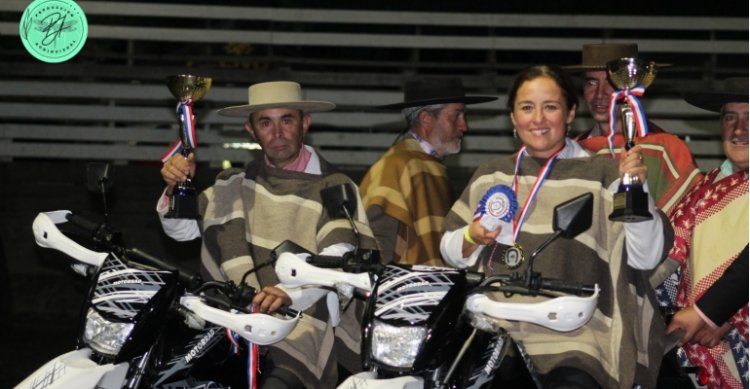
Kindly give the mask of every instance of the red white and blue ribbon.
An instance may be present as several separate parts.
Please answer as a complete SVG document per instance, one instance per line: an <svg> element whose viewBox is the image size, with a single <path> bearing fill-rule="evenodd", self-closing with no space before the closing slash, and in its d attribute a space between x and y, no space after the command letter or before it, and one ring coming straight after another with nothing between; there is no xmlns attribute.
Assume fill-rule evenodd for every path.
<svg viewBox="0 0 750 389"><path fill-rule="evenodd" d="M197 148L197 135L195 129L195 118L192 109L193 102L190 98L177 104L176 111L180 119L186 145L186 150L182 144L182 140L178 139L160 159L164 163L174 155L181 152L186 156L187 152L186 151L192 150Z"/></svg>
<svg viewBox="0 0 750 389"><path fill-rule="evenodd" d="M258 388L259 359L259 347L258 345L248 341L248 358L247 367L248 385L250 389L254 389ZM250 308L252 313L258 313L259 309L254 305Z"/></svg>
<svg viewBox="0 0 750 389"><path fill-rule="evenodd" d="M227 338L229 341L231 345L232 351L234 354L239 354L240 350L239 337L240 339L239 335L227 328L226 327L225 331Z"/></svg>
<svg viewBox="0 0 750 389"><path fill-rule="evenodd" d="M647 135L649 131L645 112L639 99L645 92L645 87L639 85L633 88L616 91L612 94L609 106L610 116L609 122L610 126L610 132L607 138L611 155L614 156L614 141L617 118L617 102L625 100L633 113L635 120L636 128L638 132L639 136L643 137Z"/></svg>
<svg viewBox="0 0 750 389"><path fill-rule="evenodd" d="M544 181L548 176L552 168L557 157L564 148L564 144L561 148L548 157L544 164L540 169L534 184L521 209L519 217L514 220L513 233L514 242L517 242L520 234L521 228L527 217L528 212L536 197ZM516 157L513 185L513 190L518 198L518 176L523 158L524 158L526 148L524 145L519 151Z"/></svg>

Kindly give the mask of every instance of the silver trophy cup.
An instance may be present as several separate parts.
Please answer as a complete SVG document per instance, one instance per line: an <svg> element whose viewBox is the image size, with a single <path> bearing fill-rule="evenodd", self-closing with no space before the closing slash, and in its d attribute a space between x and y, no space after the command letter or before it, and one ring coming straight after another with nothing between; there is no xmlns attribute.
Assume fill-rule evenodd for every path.
<svg viewBox="0 0 750 389"><path fill-rule="evenodd" d="M624 222L635 222L652 219L652 215L648 210L648 196L643 189L643 185L638 177L625 174L614 198L613 212L609 216L609 220ZM653 61L647 63L636 58L622 58L608 62L607 67L608 78L618 90L628 90L640 86L646 88L654 81L656 73L656 65ZM625 140L625 147L627 151L635 145L636 129L633 111L627 103L623 102L618 106L622 119L623 126L622 130Z"/></svg>

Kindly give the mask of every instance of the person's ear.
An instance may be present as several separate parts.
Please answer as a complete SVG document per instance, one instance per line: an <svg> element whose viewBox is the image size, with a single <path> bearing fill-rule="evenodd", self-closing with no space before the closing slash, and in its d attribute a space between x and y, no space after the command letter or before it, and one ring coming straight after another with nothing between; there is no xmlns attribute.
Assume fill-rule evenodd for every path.
<svg viewBox="0 0 750 389"><path fill-rule="evenodd" d="M515 128L517 124L516 125L516 120L515 120L513 112L510 112L510 116L509 114L512 123Z"/></svg>
<svg viewBox="0 0 750 389"><path fill-rule="evenodd" d="M311 116L308 114L303 114L302 119L302 136L304 137L308 131L311 124Z"/></svg>
<svg viewBox="0 0 750 389"><path fill-rule="evenodd" d="M423 122L423 126L433 126L436 118L433 115L426 111L420 111L419 114L419 119L422 124Z"/></svg>
<svg viewBox="0 0 750 389"><path fill-rule="evenodd" d="M245 122L244 124L244 128L250 135L253 140L257 142L258 140L255 134L252 126L250 122Z"/></svg>
<svg viewBox="0 0 750 389"><path fill-rule="evenodd" d="M577 107L576 105L573 105L569 111L567 117L566 124L572 124L572 123L575 118Z"/></svg>

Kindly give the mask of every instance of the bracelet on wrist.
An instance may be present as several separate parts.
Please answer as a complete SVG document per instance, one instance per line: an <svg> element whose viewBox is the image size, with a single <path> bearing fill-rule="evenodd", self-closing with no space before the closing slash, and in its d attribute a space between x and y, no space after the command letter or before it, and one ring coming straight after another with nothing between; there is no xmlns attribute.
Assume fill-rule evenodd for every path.
<svg viewBox="0 0 750 389"><path fill-rule="evenodd" d="M470 229L468 226L465 230L464 235L464 240L468 243L472 245L477 245L477 242L473 240L470 234Z"/></svg>

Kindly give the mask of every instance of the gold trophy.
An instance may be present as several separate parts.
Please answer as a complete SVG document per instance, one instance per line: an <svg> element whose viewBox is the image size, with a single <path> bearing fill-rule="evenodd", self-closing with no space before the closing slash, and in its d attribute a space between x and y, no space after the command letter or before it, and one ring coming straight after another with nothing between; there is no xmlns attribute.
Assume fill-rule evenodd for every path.
<svg viewBox="0 0 750 389"><path fill-rule="evenodd" d="M192 107L193 103L203 98L210 88L213 80L209 77L205 77L189 75L175 75L167 78L167 85L173 96L179 100L177 111L180 121L180 140L168 154L176 153L178 149L185 158L198 146L195 131L195 122ZM197 191L192 182L191 176L184 181L175 186L170 202L169 211L165 214L165 218L197 219L198 214Z"/></svg>
<svg viewBox="0 0 750 389"><path fill-rule="evenodd" d="M627 102L620 103L618 107L622 118L625 143L625 149L628 150L635 145L636 130L636 121L642 130L641 134L644 135L647 131L647 125L646 118L637 96L642 94L655 78L656 72L656 62L647 63L636 58L621 58L607 63L607 71L609 79L618 90L618 95L624 97ZM643 185L638 176L631 176L626 173L613 199L613 211L609 216L609 220L625 222L635 222L652 219L652 215L648 210L648 194L644 192ZM612 123L613 132L615 120L613 116ZM634 107L637 112L633 112Z"/></svg>

